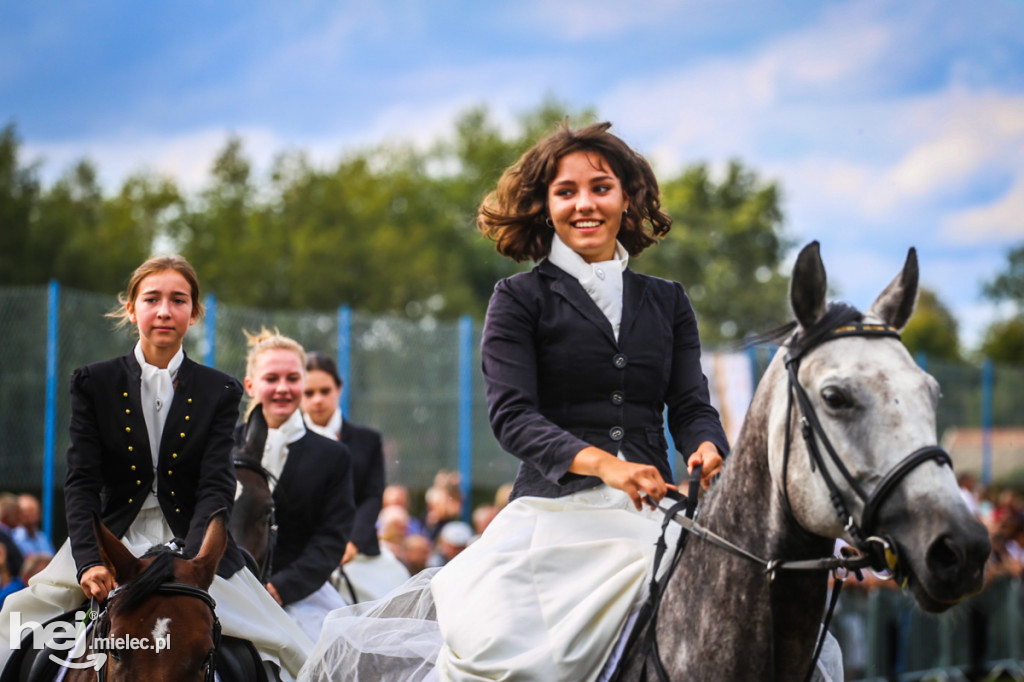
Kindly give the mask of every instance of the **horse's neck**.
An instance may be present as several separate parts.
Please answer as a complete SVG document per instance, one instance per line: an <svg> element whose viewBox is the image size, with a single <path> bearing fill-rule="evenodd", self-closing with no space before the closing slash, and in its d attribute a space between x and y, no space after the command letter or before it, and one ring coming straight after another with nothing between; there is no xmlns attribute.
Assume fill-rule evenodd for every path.
<svg viewBox="0 0 1024 682"><path fill-rule="evenodd" d="M662 652L672 651L675 669L693 679L757 679L769 668L773 645L780 663L778 679L786 679L809 660L814 639L807 634L816 633L827 587L825 573L779 574L770 588L763 566L692 537L665 599L676 604L662 610L674 614L658 624ZM704 502L698 521L702 526L764 560L821 557L830 554L831 542L803 532L785 512L780 487L771 478L767 421L772 396L769 390L758 391L720 481ZM693 666L710 666L704 673L693 674Z"/></svg>

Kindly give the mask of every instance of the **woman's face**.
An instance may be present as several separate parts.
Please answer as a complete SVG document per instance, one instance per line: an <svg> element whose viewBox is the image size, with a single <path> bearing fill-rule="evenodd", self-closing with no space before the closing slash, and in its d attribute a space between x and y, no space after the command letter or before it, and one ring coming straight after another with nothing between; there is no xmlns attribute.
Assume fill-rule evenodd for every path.
<svg viewBox="0 0 1024 682"><path fill-rule="evenodd" d="M127 304L129 319L138 328L143 355L151 361L164 352L176 353L195 318L190 285L183 275L171 268L148 275L141 280L134 300Z"/></svg>
<svg viewBox="0 0 1024 682"><path fill-rule="evenodd" d="M302 361L294 351L286 349L270 349L263 352L256 358L253 375L245 377L245 387L248 395L261 404L265 419L270 428L279 428L299 407L305 385Z"/></svg>
<svg viewBox="0 0 1024 682"><path fill-rule="evenodd" d="M337 407L340 394L340 390L331 375L321 370L310 370L307 375L302 404L302 409L312 420L316 424L320 426L326 426Z"/></svg>
<svg viewBox="0 0 1024 682"><path fill-rule="evenodd" d="M628 207L628 200L623 191L621 183L602 155L595 152L575 151L559 159L556 176L548 187L548 211L556 232L563 242L589 263L610 260L614 257L616 240L621 224L623 213Z"/></svg>

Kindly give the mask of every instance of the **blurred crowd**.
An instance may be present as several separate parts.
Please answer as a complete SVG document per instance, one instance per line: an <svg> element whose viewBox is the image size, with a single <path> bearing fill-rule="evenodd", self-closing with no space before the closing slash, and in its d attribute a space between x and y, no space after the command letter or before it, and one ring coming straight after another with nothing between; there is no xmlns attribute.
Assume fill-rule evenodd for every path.
<svg viewBox="0 0 1024 682"><path fill-rule="evenodd" d="M443 566L478 537L508 500L511 483L499 487L492 501L478 506L471 511L472 526L462 520L465 502L462 495L459 473L447 470L440 470L425 493L425 511L417 516L412 510L408 487L395 484L389 485L384 489L382 506L377 525L380 544L386 547L406 566L412 576L427 567Z"/></svg>
<svg viewBox="0 0 1024 682"><path fill-rule="evenodd" d="M0 492L0 606L8 595L25 587L29 579L45 567L53 556L54 551L50 538L40 530L41 510L39 500L31 494L16 494L9 492Z"/></svg>

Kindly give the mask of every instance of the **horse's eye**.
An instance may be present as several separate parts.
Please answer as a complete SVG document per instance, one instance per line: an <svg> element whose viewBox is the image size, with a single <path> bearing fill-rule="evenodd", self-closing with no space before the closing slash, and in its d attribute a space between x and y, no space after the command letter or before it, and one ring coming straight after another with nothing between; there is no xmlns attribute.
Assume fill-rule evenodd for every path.
<svg viewBox="0 0 1024 682"><path fill-rule="evenodd" d="M848 397L838 388L832 386L828 386L821 390L822 398L827 406L832 409L841 409L850 407L852 403Z"/></svg>

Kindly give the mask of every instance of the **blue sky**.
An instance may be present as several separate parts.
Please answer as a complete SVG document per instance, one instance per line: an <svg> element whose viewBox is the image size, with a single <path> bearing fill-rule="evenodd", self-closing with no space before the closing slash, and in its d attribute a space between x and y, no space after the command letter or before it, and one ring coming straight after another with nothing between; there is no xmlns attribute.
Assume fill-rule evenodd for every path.
<svg viewBox="0 0 1024 682"><path fill-rule="evenodd" d="M516 116L552 96L572 107L594 107L619 135L649 157L664 178L697 161L719 168L736 158L782 186L787 233L801 243L817 238L837 296L863 308L898 271L908 247L918 247L924 285L934 289L960 320L962 340L972 347L985 324L1008 313L980 299L981 283L1006 266L1006 251L1024 241L1024 0L772 0L614 0L521 0L511 3L460 0L278 3L261 1L89 2L0 3L0 125L14 121L23 140L24 161L40 160L43 177L49 181L82 156L93 160L111 189L127 174L146 169L174 176L185 188L198 188L229 134L239 134L260 168L284 149L301 149L326 167L349 151L392 139L424 144L450 134L455 115L482 103L511 131Z"/></svg>

